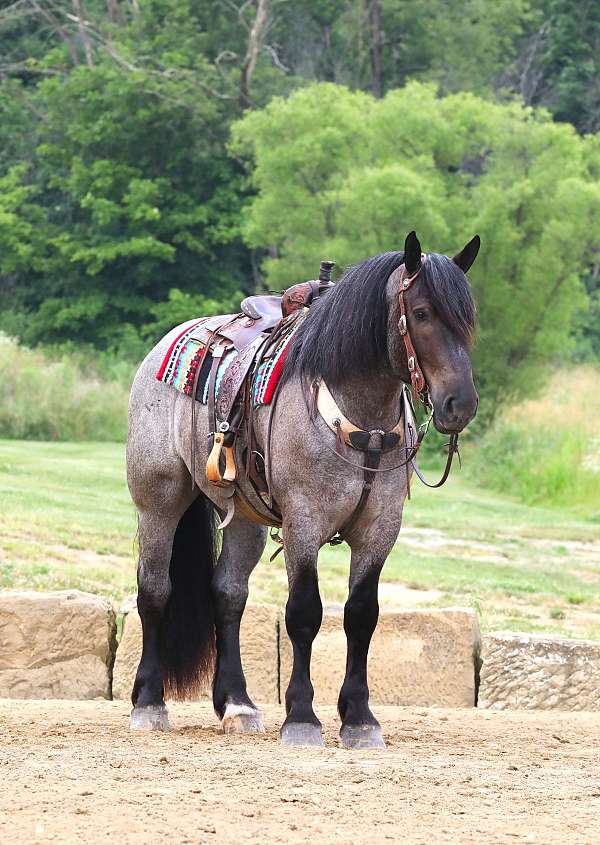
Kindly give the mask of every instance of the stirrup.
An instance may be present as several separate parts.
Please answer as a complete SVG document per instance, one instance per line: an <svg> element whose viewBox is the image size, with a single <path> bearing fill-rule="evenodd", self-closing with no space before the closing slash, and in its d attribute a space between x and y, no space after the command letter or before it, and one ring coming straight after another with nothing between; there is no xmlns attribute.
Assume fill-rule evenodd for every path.
<svg viewBox="0 0 600 845"><path fill-rule="evenodd" d="M220 457L224 442L225 434L221 432L214 433L213 445L206 464L206 477L209 482L217 484L221 483L223 480L220 469Z"/></svg>
<svg viewBox="0 0 600 845"><path fill-rule="evenodd" d="M219 432L214 435L213 446L209 455L206 466L206 474L207 480L219 486L227 486L236 480L237 474L234 446L224 446L225 433ZM223 472L221 470L221 463L220 458L223 451L225 456L225 468Z"/></svg>

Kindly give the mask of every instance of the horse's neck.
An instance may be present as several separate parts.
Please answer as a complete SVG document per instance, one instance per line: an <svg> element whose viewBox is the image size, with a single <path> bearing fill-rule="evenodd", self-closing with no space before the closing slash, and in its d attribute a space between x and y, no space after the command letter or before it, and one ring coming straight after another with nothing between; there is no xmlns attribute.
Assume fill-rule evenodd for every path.
<svg viewBox="0 0 600 845"><path fill-rule="evenodd" d="M394 374L372 374L368 378L364 376L345 378L342 384L333 390L336 401L340 409L349 420L356 425L365 429L376 427L389 430L396 424L399 418L401 405L402 382Z"/></svg>

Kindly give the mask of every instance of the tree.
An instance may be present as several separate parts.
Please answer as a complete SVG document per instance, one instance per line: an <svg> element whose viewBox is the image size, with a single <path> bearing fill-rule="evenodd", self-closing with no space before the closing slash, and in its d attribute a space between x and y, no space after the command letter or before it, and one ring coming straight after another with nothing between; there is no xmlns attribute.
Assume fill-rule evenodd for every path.
<svg viewBox="0 0 600 845"><path fill-rule="evenodd" d="M263 264L269 286L279 287L313 275L320 259L329 256L344 265L385 250L401 248L405 234L415 227L425 248L450 253L478 231L484 246L471 274L480 313L480 333L475 355L479 386L490 411L506 398L524 394L534 385L540 364L562 349L568 338L574 314L587 300L580 280L599 245L600 185L593 172L586 144L571 127L552 123L548 114L512 104L501 106L464 93L439 98L433 86L411 83L380 100L330 84L313 85L244 118L234 128L234 150L246 156L257 196L249 204L244 236L253 247L274 247Z"/></svg>
<svg viewBox="0 0 600 845"><path fill-rule="evenodd" d="M196 48L204 35L198 30L191 39L183 3L154 0L161 13L174 12L167 35L160 25L160 15L134 20L115 42L112 32L97 32L86 18L84 22L95 50L89 62L87 47L80 62L66 72L61 63L70 53L60 46L62 59L50 55L52 71L31 88L12 79L4 84L0 107L10 114L9 94L18 87L24 99L18 112L22 123L31 119L35 125L24 166L10 170L11 190L5 199L21 198L0 221L0 241L13 239L12 232L20 231L19 263L10 251L0 254L0 304L5 328L19 324L14 312L27 313L23 338L29 342L75 340L115 346L134 327L155 321L154 304L167 300L171 289L204 294L210 302L227 301L251 279L248 253L239 240L239 217L242 189L240 167L226 155L225 142L230 115L238 112L233 99L218 96L219 74ZM153 57L138 67L132 41L142 55ZM4 127L11 144L15 134ZM81 17L72 22L79 32Z"/></svg>
<svg viewBox="0 0 600 845"><path fill-rule="evenodd" d="M594 0L538 0L532 4L531 13L525 21L525 31L519 45L517 62L505 72L504 81L519 92L527 104L543 105L550 109L558 120L572 122L581 132L596 132L600 127L600 5Z"/></svg>

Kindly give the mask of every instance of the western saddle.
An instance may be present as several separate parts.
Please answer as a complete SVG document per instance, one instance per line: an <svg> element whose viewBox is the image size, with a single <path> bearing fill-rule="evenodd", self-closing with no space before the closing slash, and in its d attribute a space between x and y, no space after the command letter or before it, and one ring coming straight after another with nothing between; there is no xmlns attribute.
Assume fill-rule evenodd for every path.
<svg viewBox="0 0 600 845"><path fill-rule="evenodd" d="M239 314L209 318L200 324L192 337L201 344L202 351L196 366L192 395L196 399L200 375L210 354L207 396L211 446L206 467L206 477L213 484L222 488L228 500L228 512L219 527L224 528L233 517L236 505L248 518L266 525L280 526L281 517L270 497L266 475L268 471L268 458L254 450L252 386L258 367L273 354L278 344L293 328L298 320L318 297L332 286L331 277L334 262L322 260L318 279L297 284L278 295L253 295L243 299ZM238 483L238 468L236 462L236 446L240 433L245 452L244 476L248 478L263 508L259 509L245 496ZM195 479L195 400L192 404L191 472ZM236 353L217 385L217 377L224 355L232 351ZM237 450L238 458L243 450Z"/></svg>

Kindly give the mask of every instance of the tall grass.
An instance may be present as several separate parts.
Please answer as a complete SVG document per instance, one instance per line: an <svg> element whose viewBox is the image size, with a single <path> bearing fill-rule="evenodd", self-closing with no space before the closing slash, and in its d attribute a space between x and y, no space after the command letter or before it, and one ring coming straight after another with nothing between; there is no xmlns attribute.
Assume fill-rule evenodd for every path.
<svg viewBox="0 0 600 845"><path fill-rule="evenodd" d="M541 504L567 506L581 506L600 515L600 366L581 366L558 372L552 379L541 397L518 405L501 414L468 457L469 474L483 484L499 491L514 495L527 504Z"/></svg>
<svg viewBox="0 0 600 845"><path fill-rule="evenodd" d="M23 439L72 441L81 440L124 441L126 433L128 391L133 369L125 364L107 368L105 361L95 359L94 355L55 353L37 349L33 350L21 346L14 340L0 334L0 437Z"/></svg>

